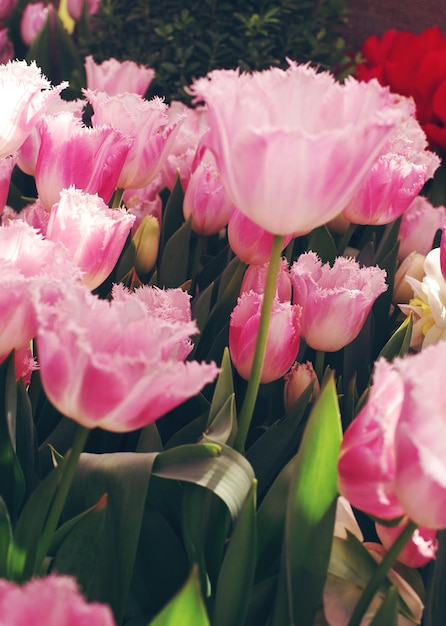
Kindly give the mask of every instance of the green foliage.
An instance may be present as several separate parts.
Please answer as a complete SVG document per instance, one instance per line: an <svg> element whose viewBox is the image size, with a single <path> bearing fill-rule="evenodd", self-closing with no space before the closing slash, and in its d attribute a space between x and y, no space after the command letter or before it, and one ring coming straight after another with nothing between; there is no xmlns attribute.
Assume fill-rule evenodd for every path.
<svg viewBox="0 0 446 626"><path fill-rule="evenodd" d="M103 0L100 11L92 20L93 37L84 53L92 53L97 62L113 57L123 60L130 59L154 68L157 75L150 91L174 99L187 101L188 97L184 89L196 77L203 76L212 69L239 67L243 70L258 70L273 66L286 66L286 57L303 62L312 62L326 69L345 64L345 45L338 28L344 23L347 9L345 0L279 0L247 0L243 4L221 0L166 0L161 3L145 0Z"/></svg>

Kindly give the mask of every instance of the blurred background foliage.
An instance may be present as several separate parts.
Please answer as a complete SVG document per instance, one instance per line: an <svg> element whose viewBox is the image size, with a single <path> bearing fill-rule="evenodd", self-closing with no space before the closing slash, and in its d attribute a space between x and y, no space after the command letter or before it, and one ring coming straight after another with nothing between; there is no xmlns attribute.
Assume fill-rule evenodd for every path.
<svg viewBox="0 0 446 626"><path fill-rule="evenodd" d="M264 69L273 65L285 67L287 57L300 62L310 62L324 69L336 69L341 72L352 62L346 54L346 46L341 33L347 19L347 5L345 0L246 0L242 3L217 0L165 0L161 2L150 0L103 0L98 14L91 18L91 36L84 43L83 54L92 54L97 63L112 57L122 60L129 59L154 68L157 76L152 84L148 96L155 94L165 96L166 100L177 99L187 103L189 99L184 87L191 83L193 78L206 75L211 69L240 67L243 71Z"/></svg>

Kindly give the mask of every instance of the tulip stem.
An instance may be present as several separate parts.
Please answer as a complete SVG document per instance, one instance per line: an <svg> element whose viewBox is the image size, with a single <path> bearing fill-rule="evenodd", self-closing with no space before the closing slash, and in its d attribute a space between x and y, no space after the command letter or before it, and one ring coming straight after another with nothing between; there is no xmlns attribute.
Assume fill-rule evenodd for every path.
<svg viewBox="0 0 446 626"><path fill-rule="evenodd" d="M239 452L243 452L245 447L245 443L255 407L265 357L269 326L272 310L284 239L282 235L275 235L273 241L266 280L255 351L251 372L244 400L238 419L238 430L234 446Z"/></svg>
<svg viewBox="0 0 446 626"><path fill-rule="evenodd" d="M80 455L83 450L89 434L90 430L82 426L78 426L71 449L67 453L63 461L62 471L58 487L46 520L37 549L37 552L33 575L37 574L50 546L66 501L75 473Z"/></svg>
<svg viewBox="0 0 446 626"><path fill-rule="evenodd" d="M359 626L370 604L381 585L385 580L389 571L402 550L410 539L417 526L414 522L409 521L390 549L386 552L381 562L372 575L353 612L347 626Z"/></svg>
<svg viewBox="0 0 446 626"><path fill-rule="evenodd" d="M124 192L124 189L118 188L117 188L114 193L111 202L111 208L120 208L121 205Z"/></svg>
<svg viewBox="0 0 446 626"><path fill-rule="evenodd" d="M326 352L322 350L318 350L315 352L314 363L314 369L320 384L322 385L323 378L324 374L325 356Z"/></svg>

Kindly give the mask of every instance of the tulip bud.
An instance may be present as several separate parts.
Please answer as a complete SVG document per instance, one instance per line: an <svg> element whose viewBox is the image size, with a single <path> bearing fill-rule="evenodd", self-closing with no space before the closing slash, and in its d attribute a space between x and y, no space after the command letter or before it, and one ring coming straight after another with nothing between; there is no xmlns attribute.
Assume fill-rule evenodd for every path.
<svg viewBox="0 0 446 626"><path fill-rule="evenodd" d="M149 215L144 217L132 240L136 251L136 255L135 268L139 274L146 274L152 270L156 262L158 254L160 235L160 226L158 220L154 217Z"/></svg>
<svg viewBox="0 0 446 626"><path fill-rule="evenodd" d="M320 392L320 387L318 379L311 362L307 361L306 363L300 363L296 362L291 369L285 376L284 397L284 402L287 413L291 412L300 397L310 384L314 381L313 389L310 396L309 401L312 402L316 399Z"/></svg>
<svg viewBox="0 0 446 626"><path fill-rule="evenodd" d="M259 265L249 265L244 275L240 290L240 294L251 291L255 292L262 295L264 292L269 263ZM291 281L289 273L288 261L282 257L276 282L276 297L282 302L286 302L291 300Z"/></svg>
<svg viewBox="0 0 446 626"><path fill-rule="evenodd" d="M410 300L414 297L414 292L412 286L407 282L406 278L411 277L417 280L421 281L425 275L424 266L425 256L417 252L412 252L405 258L399 267L395 275L393 294L393 302L396 304L408 304Z"/></svg>

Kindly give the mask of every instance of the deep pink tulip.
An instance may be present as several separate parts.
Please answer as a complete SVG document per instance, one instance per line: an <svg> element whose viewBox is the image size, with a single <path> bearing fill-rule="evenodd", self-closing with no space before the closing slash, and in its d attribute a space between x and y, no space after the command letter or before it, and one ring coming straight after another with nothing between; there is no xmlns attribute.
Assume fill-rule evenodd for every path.
<svg viewBox="0 0 446 626"><path fill-rule="evenodd" d="M129 297L111 302L97 298L83 285L69 290L55 284L49 284L38 295L35 302L38 324L37 347L41 378L46 395L54 406L63 414L88 428L98 427L115 432L125 432L137 429L149 424L197 393L217 376L219 370L214 363L184 362L179 356L179 346L197 332L195 323L163 320L151 313L137 297Z"/></svg>
<svg viewBox="0 0 446 626"><path fill-rule="evenodd" d="M339 463L339 491L356 507L378 518L390 519L406 515L420 526L432 529L446 528L446 447L445 428L446 392L443 378L437 374L442 371L446 357L446 342L440 342L422 350L417 354L394 360L391 364L381 358L376 364L372 389L367 403L346 431L341 448Z"/></svg>
<svg viewBox="0 0 446 626"><path fill-rule="evenodd" d="M302 306L302 335L308 345L317 350L332 352L339 350L351 342L359 333L377 297L388 288L385 282L386 272L378 267L361 267L354 258L337 257L332 268L329 264L323 264L314 252L307 252L299 257L290 270L290 274L293 287L293 302Z"/></svg>
<svg viewBox="0 0 446 626"><path fill-rule="evenodd" d="M274 300L266 347L266 353L260 383L267 383L278 379L288 371L296 358L300 343L300 326L301 310L299 306L293 305L288 302L280 302L276 297ZM232 361L236 369L242 378L248 380L250 376L253 362L260 320L261 309L263 297L252 291L241 295L231 315L229 331L229 348Z"/></svg>
<svg viewBox="0 0 446 626"><path fill-rule="evenodd" d="M14 47L9 37L9 28L0 28L0 63L5 64L14 59Z"/></svg>
<svg viewBox="0 0 446 626"><path fill-rule="evenodd" d="M351 78L341 85L329 73L318 73L313 68L292 63L286 71L276 68L254 73L241 73L237 70L216 70L194 82L191 89L197 103L203 101L207 105L210 131L203 136L203 143L213 151L226 190L234 205L259 226L272 233L281 235L304 234L334 218L346 205L370 168L395 126L404 117L409 104L380 86L377 82L359 83Z"/></svg>
<svg viewBox="0 0 446 626"><path fill-rule="evenodd" d="M413 108L407 119L395 131L386 144L357 191L343 211L343 216L349 221L356 224L386 224L392 222L403 214L421 190L427 180L431 178L440 164L440 160L437 155L427 150L427 142L425 134L415 119L415 112Z"/></svg>
<svg viewBox="0 0 446 626"><path fill-rule="evenodd" d="M42 75L40 70L34 62L29 65L24 61L12 61L0 66L0 88L2 92L2 114L0 120L0 158L11 155L17 151L31 132L38 120L43 114L48 104L52 99L57 97L61 90L67 87L67 82L51 89L49 81Z"/></svg>
<svg viewBox="0 0 446 626"><path fill-rule="evenodd" d="M153 181L160 170L173 144L181 119L177 119L174 123L168 125L167 106L161 99L156 97L149 101L145 100L137 94L125 93L110 97L106 93L84 90L84 95L93 107L92 123L94 127L105 125L111 126L124 135L132 140L132 144L119 177L117 186L122 189L144 187Z"/></svg>
<svg viewBox="0 0 446 626"><path fill-rule="evenodd" d="M411 252L416 252L426 256L433 247L434 238L438 230L440 230L446 217L446 208L443 206L434 207L425 196L417 196L403 214L400 227L399 234L400 243L398 253L398 260L401 261L407 257Z"/></svg>
<svg viewBox="0 0 446 626"><path fill-rule="evenodd" d="M87 11L89 15L93 15L98 12L101 4L101 0L67 0L67 9L69 14L74 21L79 21L81 17L84 3L86 2Z"/></svg>
<svg viewBox="0 0 446 626"><path fill-rule="evenodd" d="M398 556L398 561L412 568L419 568L424 566L432 560L436 558L436 554L438 547L437 530L430 529L419 527L414 532L410 540L403 549ZM386 550L389 550L409 521L406 519L395 526L387 526L376 523L376 529L378 536Z"/></svg>
<svg viewBox="0 0 446 626"><path fill-rule="evenodd" d="M98 195L91 195L71 187L61 192L59 202L52 207L46 233L46 238L64 245L70 257L83 273L83 282L92 290L98 287L109 275L117 261L136 218L124 209L110 209Z"/></svg>
<svg viewBox="0 0 446 626"><path fill-rule="evenodd" d="M273 235L259 226L248 217L235 208L233 208L230 214L228 224L228 240L232 250L244 263L261 265L269 261L271 253L273 241ZM284 246L285 248L294 236L290 235L284 239Z"/></svg>
<svg viewBox="0 0 446 626"><path fill-rule="evenodd" d="M40 2L29 3L24 8L20 24L20 33L23 41L27 46L31 45L36 37L40 32L47 21L49 10L49 6L40 1Z"/></svg>
<svg viewBox="0 0 446 626"><path fill-rule="evenodd" d="M6 580L0 579L0 623L10 626L88 626L114 626L115 622L111 610L107 605L96 603L87 603L81 594L74 579L70 577L52 575L45 578L36 578L21 586Z"/></svg>
<svg viewBox="0 0 446 626"><path fill-rule="evenodd" d="M250 265L245 272L240 289L240 295L246 292L253 291L261 295L264 293L265 286L269 263L259 265ZM282 257L276 282L276 297L283 302L291 301L291 280L289 274L289 267L286 259Z"/></svg>
<svg viewBox="0 0 446 626"><path fill-rule="evenodd" d="M133 61L128 60L124 61L119 61L115 58L111 58L97 64L90 54L85 59L85 68L87 87L89 90L105 92L107 95L112 96L127 92L144 96L150 84L155 76L155 70L143 65L139 65Z"/></svg>
<svg viewBox="0 0 446 626"><path fill-rule="evenodd" d="M109 125L92 128L88 128L82 125L81 121L70 113L60 113L53 116L46 116L39 125L41 141L37 162L35 176L37 191L42 202L48 210L59 201L59 194L64 189L72 186L91 194L97 193L105 202L109 201L116 188L123 166L131 145L131 141Z"/></svg>
<svg viewBox="0 0 446 626"><path fill-rule="evenodd" d="M2 214L5 207L9 191L10 184L11 180L12 172L17 160L15 155L11 156L0 159L0 218Z"/></svg>
<svg viewBox="0 0 446 626"><path fill-rule="evenodd" d="M17 0L0 0L0 20L8 19L11 15L17 2Z"/></svg>

